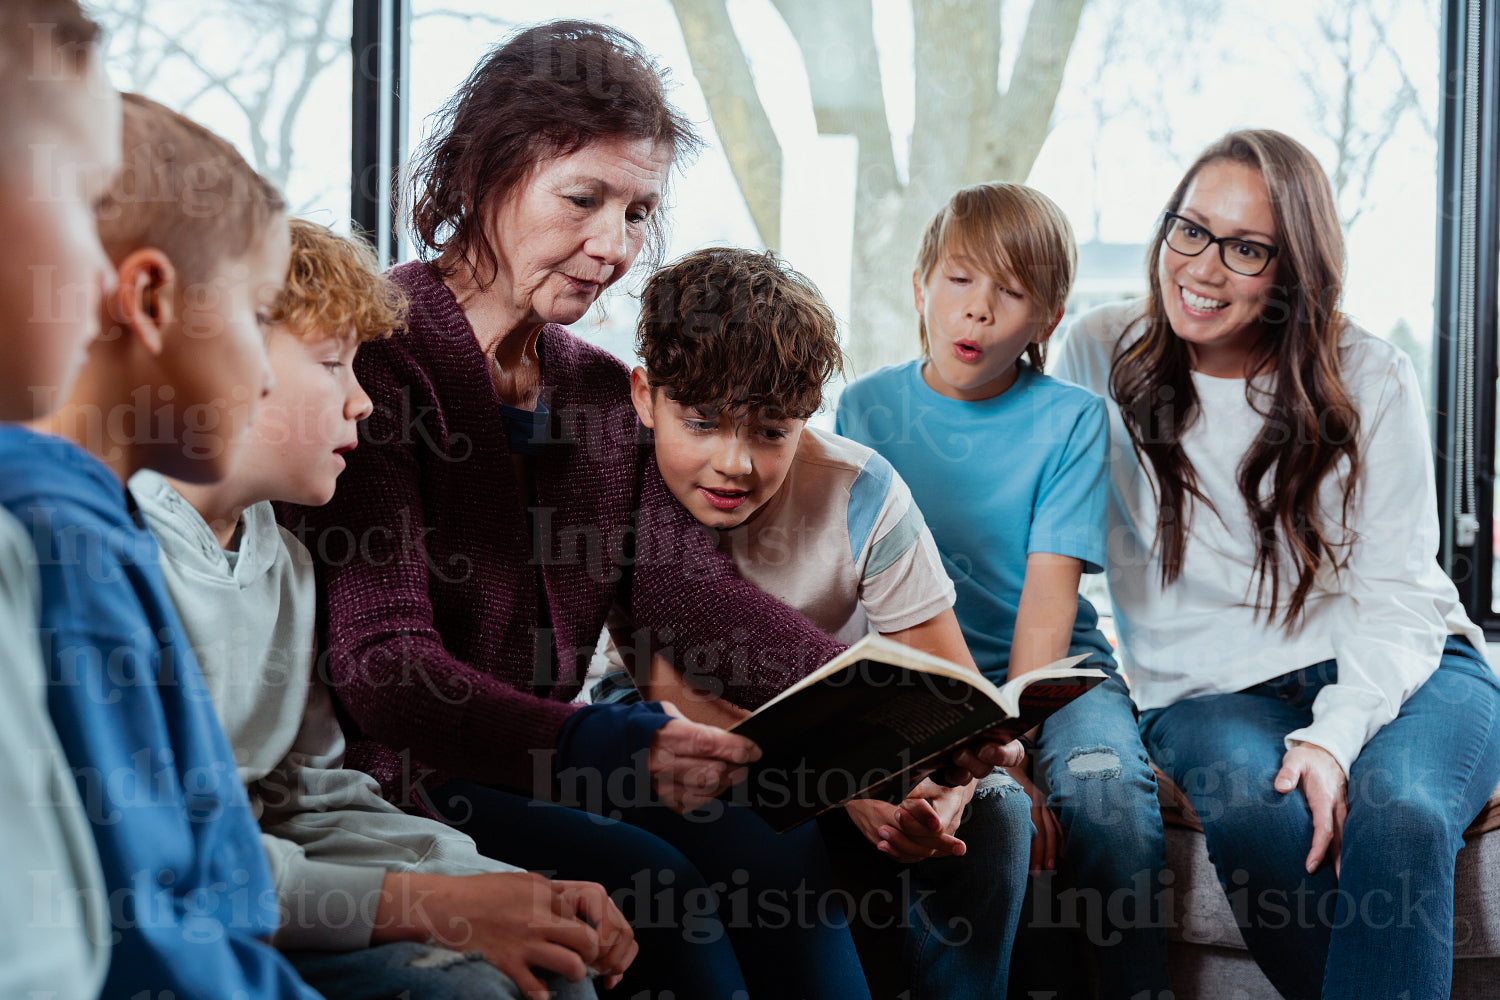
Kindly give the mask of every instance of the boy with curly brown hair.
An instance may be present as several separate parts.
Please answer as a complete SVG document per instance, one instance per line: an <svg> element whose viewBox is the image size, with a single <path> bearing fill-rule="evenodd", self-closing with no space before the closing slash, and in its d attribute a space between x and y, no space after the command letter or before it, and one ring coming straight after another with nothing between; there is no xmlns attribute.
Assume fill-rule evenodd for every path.
<svg viewBox="0 0 1500 1000"><path fill-rule="evenodd" d="M910 491L889 463L872 449L806 423L821 405L825 382L843 366L834 316L815 286L773 253L711 247L691 254L652 275L643 292L636 347L644 364L632 371L632 399L642 424L651 430L662 479L681 503L710 530L743 577L793 607L843 643L872 631L961 664L974 666L953 611L955 591ZM955 983L991 985L1004 981L1011 937L1019 917L1031 828L1028 800L1003 770L980 781L951 789L925 780L899 806L872 799L853 800L822 824L841 869L859 870L866 887L892 894L905 928L906 968L913 969L920 995L950 996ZM595 701L646 697L674 702L693 720L727 726L749 714L729 700L712 676L680 671L650 649L655 637L637 633L618 612L611 620L611 636L629 670L607 675L596 690ZM977 751L990 764L1016 764L1022 752L1015 744ZM900 873L890 862L923 862ZM869 916L861 905L850 924Z"/></svg>

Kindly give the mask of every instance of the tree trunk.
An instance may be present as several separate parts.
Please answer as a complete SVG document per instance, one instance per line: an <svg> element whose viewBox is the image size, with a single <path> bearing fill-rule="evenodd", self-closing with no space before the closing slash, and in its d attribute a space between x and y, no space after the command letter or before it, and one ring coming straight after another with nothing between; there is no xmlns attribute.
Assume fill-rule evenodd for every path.
<svg viewBox="0 0 1500 1000"><path fill-rule="evenodd" d="M853 376L913 356L918 345L911 287L912 265L921 231L934 212L958 187L993 179L1024 180L1045 139L1084 0L1033 0L1011 83L1002 95L999 80L1000 0L913 0L916 107L907 183L898 177L876 52L870 0L772 0L798 44L805 66L819 132L854 135L858 143L854 222L851 252L851 316L845 342ZM756 121L766 118L720 0L673 0L693 63L738 180L753 179L757 168L736 166L736 144L757 155L767 144L755 137ZM745 192L763 239L770 230L756 202L769 204L767 195Z"/></svg>

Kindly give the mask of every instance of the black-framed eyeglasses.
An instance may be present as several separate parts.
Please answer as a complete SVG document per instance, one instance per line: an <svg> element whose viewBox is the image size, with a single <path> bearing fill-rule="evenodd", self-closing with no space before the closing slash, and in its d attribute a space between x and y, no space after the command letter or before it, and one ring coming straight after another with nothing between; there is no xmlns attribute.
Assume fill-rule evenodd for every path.
<svg viewBox="0 0 1500 1000"><path fill-rule="evenodd" d="M1257 276L1264 272L1279 251L1276 247L1255 241L1235 238L1216 237L1199 223L1171 212L1165 212L1163 221L1165 242L1170 249L1186 256L1198 256L1212 244L1218 244L1221 260L1228 269L1243 276Z"/></svg>

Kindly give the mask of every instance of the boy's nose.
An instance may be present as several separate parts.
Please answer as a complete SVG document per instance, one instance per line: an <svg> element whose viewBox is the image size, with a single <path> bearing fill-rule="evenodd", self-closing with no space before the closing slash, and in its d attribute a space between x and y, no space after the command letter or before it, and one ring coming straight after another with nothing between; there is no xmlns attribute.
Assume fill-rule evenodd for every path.
<svg viewBox="0 0 1500 1000"><path fill-rule="evenodd" d="M989 307L989 303L985 301L975 301L968 303L965 312L965 318L973 322L984 323L990 322L994 310Z"/></svg>
<svg viewBox="0 0 1500 1000"><path fill-rule="evenodd" d="M360 385L356 381L353 391L346 400L345 412L347 417L356 422L361 421L370 416L373 411L373 402Z"/></svg>
<svg viewBox="0 0 1500 1000"><path fill-rule="evenodd" d="M749 451L737 435L716 449L713 466L717 473L727 476L740 476L748 474L752 469Z"/></svg>

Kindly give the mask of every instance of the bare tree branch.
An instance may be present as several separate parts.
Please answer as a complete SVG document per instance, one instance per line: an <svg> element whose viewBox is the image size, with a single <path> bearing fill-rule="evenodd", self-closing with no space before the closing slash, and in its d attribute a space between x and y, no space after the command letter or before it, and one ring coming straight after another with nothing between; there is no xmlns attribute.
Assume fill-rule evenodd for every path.
<svg viewBox="0 0 1500 1000"><path fill-rule="evenodd" d="M278 137L278 154L283 173L288 175L293 161L294 131L299 114L317 78L336 57L332 55L324 59L320 54L328 37L328 26L335 0L322 0L322 5L315 17L313 26L302 42L304 56L301 73L281 116Z"/></svg>
<svg viewBox="0 0 1500 1000"><path fill-rule="evenodd" d="M859 183L871 185L871 192L882 197L899 189L875 43L870 0L826 0L816 4L793 0L772 0L801 50L819 133L854 135L859 143Z"/></svg>
<svg viewBox="0 0 1500 1000"><path fill-rule="evenodd" d="M995 142L987 159L990 172L995 176L1016 180L1025 180L1050 129L1052 109L1055 105L1085 0L1048 0L1032 4L1010 83L990 123L990 134L1004 140Z"/></svg>
<svg viewBox="0 0 1500 1000"><path fill-rule="evenodd" d="M458 10L450 8L429 8L413 14L411 20L416 21L444 17L452 18L472 22L479 22L506 29L512 29L519 23L514 20L491 14Z"/></svg>
<svg viewBox="0 0 1500 1000"><path fill-rule="evenodd" d="M782 152L773 128L756 91L750 66L735 34L723 0L672 0L695 76L703 92L727 158L763 244L774 249L780 247Z"/></svg>
<svg viewBox="0 0 1500 1000"><path fill-rule="evenodd" d="M1334 100L1326 100L1327 79L1311 68L1301 70L1319 132L1332 144L1334 159L1330 169L1330 180L1345 230L1351 228L1365 213L1369 190L1379 158L1405 115L1414 114L1420 127L1432 135L1431 122L1421 107L1421 95L1401 66L1400 54L1390 45L1387 20L1391 11L1371 1L1365 4L1320 11L1315 19L1317 33L1308 49L1308 67L1332 64L1334 71ZM1395 66L1402 84L1389 96L1371 92L1366 81L1382 77L1375 64L1379 61Z"/></svg>

